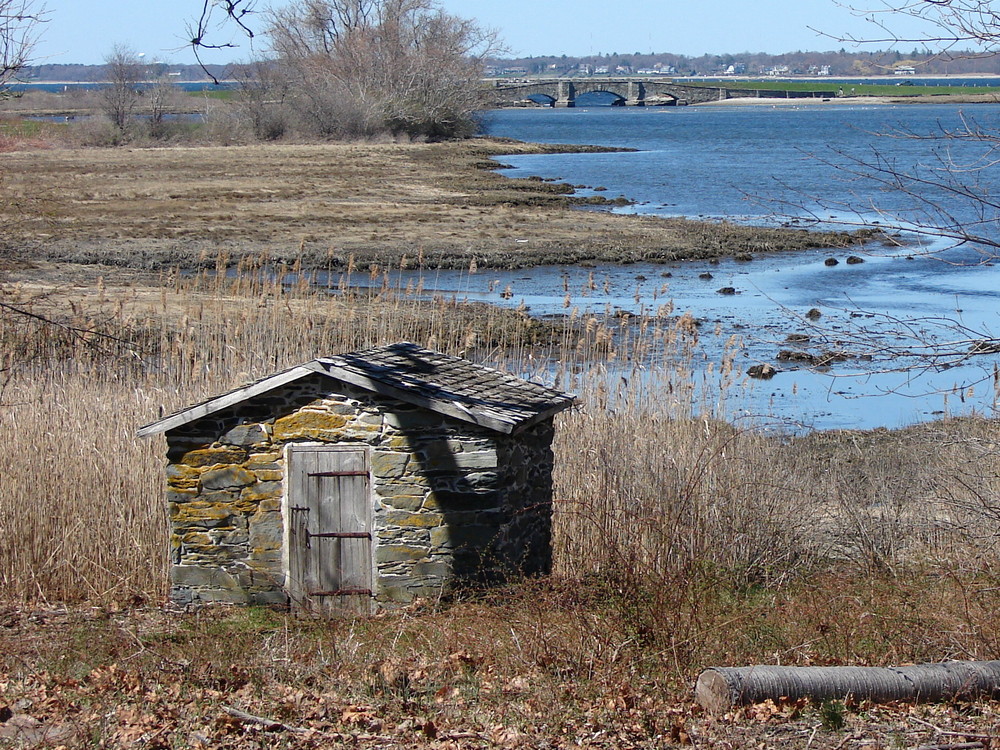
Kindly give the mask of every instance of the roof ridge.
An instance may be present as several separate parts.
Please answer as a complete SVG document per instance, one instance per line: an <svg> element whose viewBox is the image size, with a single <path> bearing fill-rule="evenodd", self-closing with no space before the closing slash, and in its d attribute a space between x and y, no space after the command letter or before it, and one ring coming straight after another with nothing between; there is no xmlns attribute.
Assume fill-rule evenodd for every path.
<svg viewBox="0 0 1000 750"><path fill-rule="evenodd" d="M425 348L411 342L398 343L310 360L201 402L139 429L138 435L145 436L167 431L235 405L314 373L352 384L357 387L459 419L509 434L541 421L572 405L576 396L471 360ZM470 370L479 375L490 375L490 379L475 378Z"/></svg>

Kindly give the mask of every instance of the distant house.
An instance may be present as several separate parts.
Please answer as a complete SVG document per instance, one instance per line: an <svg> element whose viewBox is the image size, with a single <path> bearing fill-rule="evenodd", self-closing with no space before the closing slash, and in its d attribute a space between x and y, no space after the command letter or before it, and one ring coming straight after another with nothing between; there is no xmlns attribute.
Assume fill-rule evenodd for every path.
<svg viewBox="0 0 1000 750"><path fill-rule="evenodd" d="M294 609L332 614L368 612L446 593L458 586L502 580L512 574L542 574L550 569L553 416L572 405L575 397L460 358L403 343L313 360L182 410L138 430L140 437L163 433L167 441L166 502L170 522L171 598L179 604L218 603L290 605Z"/></svg>

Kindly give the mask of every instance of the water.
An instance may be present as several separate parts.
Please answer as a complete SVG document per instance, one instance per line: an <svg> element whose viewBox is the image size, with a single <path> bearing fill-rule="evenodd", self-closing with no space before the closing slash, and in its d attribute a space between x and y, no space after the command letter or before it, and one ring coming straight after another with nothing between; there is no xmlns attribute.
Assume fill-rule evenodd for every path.
<svg viewBox="0 0 1000 750"><path fill-rule="evenodd" d="M107 82L15 82L6 87L15 92L42 91L56 93L65 93L75 91L97 90L107 86ZM171 84L186 92L233 90L237 88L239 84L234 81L221 81L217 84L210 81L178 81Z"/></svg>
<svg viewBox="0 0 1000 750"><path fill-rule="evenodd" d="M746 343L738 364L742 371L759 362L775 363L783 371L767 382L744 377L726 404L727 418L776 420L797 429L898 426L946 414L995 413L998 354L969 355L975 340L1000 337L1000 272L982 248L950 248L939 239L910 237L906 247L873 245L861 252L865 263L846 264L847 251L818 251L757 258L750 263L601 266L591 269L557 267L513 272L441 273L432 281L439 290L497 304L526 305L534 315L565 315L565 286L579 312L652 311L666 303L701 320L707 358L719 357L733 334ZM977 219L975 205L961 200L941 182L940 165L984 159L989 147L971 141L945 143L877 135L894 128L923 134L962 126L962 109L951 105L833 106L719 106L660 109L622 108L505 110L488 114L488 133L531 141L596 144L640 149L635 153L503 157L515 178L533 175L607 189L604 196L624 195L637 203L621 210L668 216L706 217L753 223L884 222L877 209L893 213L914 227L943 224L944 218L926 208L940 202L963 223ZM903 170L916 170L930 180L908 192L847 174L855 158L872 159L875 152ZM775 360L790 333L808 334L818 350L844 350L860 356L825 369ZM986 124L1000 118L1000 105L977 105L968 113ZM1000 190L991 171L962 174L988 190ZM979 231L995 234L996 212L986 212ZM804 317L814 307L823 313L818 322ZM729 296L716 291L729 285L739 293ZM823 263L829 256L839 259L835 267Z"/></svg>

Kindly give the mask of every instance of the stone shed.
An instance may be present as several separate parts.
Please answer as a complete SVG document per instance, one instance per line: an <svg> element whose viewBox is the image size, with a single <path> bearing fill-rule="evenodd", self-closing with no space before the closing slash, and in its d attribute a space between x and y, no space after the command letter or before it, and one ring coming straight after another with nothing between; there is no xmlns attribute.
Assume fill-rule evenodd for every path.
<svg viewBox="0 0 1000 750"><path fill-rule="evenodd" d="M166 498L170 521L171 597L178 603L216 602L281 605L334 614L402 605L419 597L435 597L462 585L487 583L515 574L542 574L550 569L553 416L573 404L573 396L458 358L403 342L379 348L313 360L208 400L139 429L140 437L164 432L167 441Z"/></svg>

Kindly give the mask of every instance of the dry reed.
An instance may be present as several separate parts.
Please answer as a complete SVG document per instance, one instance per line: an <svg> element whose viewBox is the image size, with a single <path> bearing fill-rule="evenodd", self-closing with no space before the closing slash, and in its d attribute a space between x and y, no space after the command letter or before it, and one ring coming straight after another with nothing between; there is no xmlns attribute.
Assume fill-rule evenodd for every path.
<svg viewBox="0 0 1000 750"><path fill-rule="evenodd" d="M264 258L229 270L223 257L212 274L169 275L158 292L100 291L65 311L66 299L37 298L9 289L4 297L22 311L1 314L3 410L0 414L0 583L5 600L119 601L160 599L166 594L166 528L162 495L163 445L135 439L135 428L168 411L316 356L406 339L533 376L553 379L582 393L582 407L560 419L557 444L555 569L563 577L595 576L670 594L672 607L704 585L736 590L780 583L836 560L876 574L934 555L959 559L956 550L987 550L994 540L984 525L1000 514L992 498L999 466L993 428L976 421L938 425L946 440L918 431L909 436L776 438L730 426L715 417L735 379L728 359L718 364L710 380L695 377L691 359L698 351L698 332L689 317L582 318L573 311L562 322L541 324L520 312L441 298L426 300L419 286L397 290L380 269L348 272L368 277L371 289L354 289L348 274L325 289L294 267L272 267Z"/></svg>

